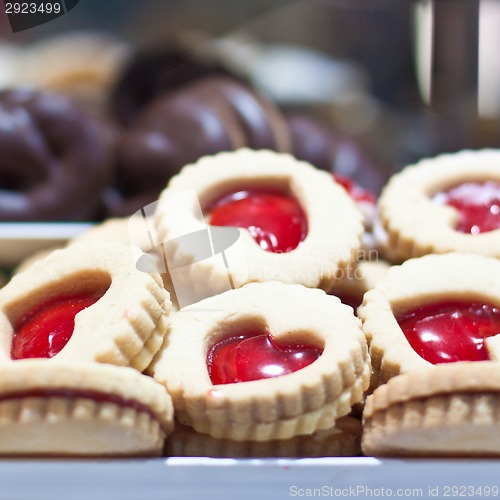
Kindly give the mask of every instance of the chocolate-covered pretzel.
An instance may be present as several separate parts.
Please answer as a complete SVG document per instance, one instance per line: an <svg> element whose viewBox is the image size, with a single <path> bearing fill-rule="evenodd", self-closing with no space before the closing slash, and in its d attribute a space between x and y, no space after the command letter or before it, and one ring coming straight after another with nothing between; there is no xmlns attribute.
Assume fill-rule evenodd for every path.
<svg viewBox="0 0 500 500"><path fill-rule="evenodd" d="M240 82L229 78L215 77L194 83L181 90L157 100L148 108L134 126L123 136L118 148L118 170L116 187L108 193L108 216L123 216L155 200L171 176L177 173L183 166L196 160L202 156L245 147L256 149L272 149L278 151L290 151L290 145L288 128L285 119L272 103Z"/></svg>
<svg viewBox="0 0 500 500"><path fill-rule="evenodd" d="M102 193L111 176L110 141L100 125L83 115L67 98L28 90L11 90L0 92L0 209L0 221L90 220L99 215L102 203Z"/></svg>

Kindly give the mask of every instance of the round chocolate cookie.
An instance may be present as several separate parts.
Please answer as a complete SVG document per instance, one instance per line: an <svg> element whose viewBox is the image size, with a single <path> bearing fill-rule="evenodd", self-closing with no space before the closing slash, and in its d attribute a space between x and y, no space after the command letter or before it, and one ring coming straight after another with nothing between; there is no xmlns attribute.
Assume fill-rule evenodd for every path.
<svg viewBox="0 0 500 500"><path fill-rule="evenodd" d="M102 208L102 195L111 175L111 141L100 125L84 115L65 97L28 90L12 90L0 92L0 149L2 153L0 160L0 221L36 221L59 220L64 221L91 220L99 215Z"/></svg>

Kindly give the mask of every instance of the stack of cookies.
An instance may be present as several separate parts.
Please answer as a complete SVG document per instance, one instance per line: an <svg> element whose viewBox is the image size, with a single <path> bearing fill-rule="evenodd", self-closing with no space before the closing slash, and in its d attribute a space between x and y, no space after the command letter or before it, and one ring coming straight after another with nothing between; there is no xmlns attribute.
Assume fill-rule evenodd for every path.
<svg viewBox="0 0 500 500"><path fill-rule="evenodd" d="M0 47L4 69L0 94L0 222L105 221L59 248L46 250L19 264L10 282L0 274L0 456L127 456L304 457L368 455L471 456L499 455L500 335L500 151L464 151L422 161L391 177L379 200L353 181L378 192L389 171L342 131L317 124L310 116L289 115L218 61L170 46L136 55L128 44L108 36L71 33L22 48Z"/></svg>
<svg viewBox="0 0 500 500"><path fill-rule="evenodd" d="M494 149L443 155L408 167L391 179L380 197L376 234L382 251L389 260L400 265L392 267L384 278L364 296L363 305L358 310L369 346L373 369L371 391L364 409L363 449L366 454L412 456L499 456L500 448L497 438L500 422L498 407L500 400L500 335L500 237L500 153Z"/></svg>
<svg viewBox="0 0 500 500"><path fill-rule="evenodd" d="M283 153L244 150L207 157L185 168L171 182L157 203L126 219L108 220L60 248L36 255L20 265L11 281L0 290L1 368L5 385L0 402L8 416L0 428L0 434L7 436L0 450L3 455L159 455L164 449L167 455L302 457L359 455L362 429L358 414L372 375L367 345L358 317L330 291L356 279L348 276L362 253L367 218L348 191L332 175Z"/></svg>

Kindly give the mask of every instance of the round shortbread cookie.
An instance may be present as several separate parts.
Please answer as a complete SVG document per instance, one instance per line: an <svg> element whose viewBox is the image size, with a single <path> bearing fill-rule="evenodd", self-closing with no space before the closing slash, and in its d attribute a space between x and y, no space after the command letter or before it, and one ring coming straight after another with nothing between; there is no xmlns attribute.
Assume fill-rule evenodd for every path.
<svg viewBox="0 0 500 500"><path fill-rule="evenodd" d="M351 308L340 303L339 299L320 290L274 282L251 284L205 300L183 309L172 318L168 340L151 367L154 377L166 387L173 398L178 420L200 432L219 438L262 441L288 439L294 436L331 428L336 420L350 412L352 405L361 401L368 384L371 370L365 341L358 320L353 314ZM239 335L244 331L268 333L275 342L296 345L313 346L322 350L320 357L307 366L285 375L248 381L214 385L210 378L207 357L211 348L220 341Z"/></svg>
<svg viewBox="0 0 500 500"><path fill-rule="evenodd" d="M286 457L295 458L339 456L356 456L360 454L360 446L362 426L360 421L351 417L341 417L332 429L317 431L310 435L293 437L287 440L255 441L237 441L226 439L217 439L205 434L199 433L189 427L176 422L174 431L166 441L165 452L166 456L205 456L219 458L227 458Z"/></svg>
<svg viewBox="0 0 500 500"><path fill-rule="evenodd" d="M107 242L122 243L140 248L144 252L149 252L154 249L158 242L152 217L144 217L137 213L132 216L125 218L112 218L94 226L82 234L70 241L69 244L85 242ZM172 305L172 312L178 311L179 307L171 277L167 269L162 267L157 269L162 278L165 289L169 292Z"/></svg>
<svg viewBox="0 0 500 500"><path fill-rule="evenodd" d="M278 281L303 284L328 290L337 278L342 269L351 264L356 258L363 229L361 213L344 189L333 181L332 176L290 156L265 150L257 151L242 149L235 152L219 154L202 158L195 164L184 167L180 174L174 177L161 195L155 216L158 238L164 245L169 267L175 271L174 280L183 281L193 297L188 303L228 290L228 274L233 288L249 282ZM236 241L229 247L216 254L206 254L201 242L193 247L193 242L185 237L208 228L209 206L225 194L245 189L271 189L292 195L301 206L307 219L307 235L293 251L276 253L263 250L246 229L235 229ZM231 229L211 226L212 240L216 235L215 230Z"/></svg>
<svg viewBox="0 0 500 500"><path fill-rule="evenodd" d="M40 360L23 360L0 367L0 455L17 456L148 456L161 454L165 438L173 428L173 408L171 399L164 387L147 377L130 368L96 364L52 363Z"/></svg>
<svg viewBox="0 0 500 500"><path fill-rule="evenodd" d="M134 216L127 218L114 218L95 225L80 235L72 239L64 246L58 246L41 250L33 254L19 264L14 270L14 274L18 274L24 271L37 261L47 256L53 251L73 244L101 242L125 244L138 247L144 252L148 252L156 242L156 238L155 234L148 234L154 231L154 226L150 218L147 218L147 224L142 217L137 217L134 213ZM172 280L167 270L158 268L158 271L161 275L165 289L169 292L172 305L172 312L179 309Z"/></svg>
<svg viewBox="0 0 500 500"><path fill-rule="evenodd" d="M435 158L425 159L393 176L383 191L378 203L379 225L375 233L388 259L394 262L401 262L409 258L432 253L462 252L479 254L496 258L500 257L500 229L478 234L468 234L456 230L455 225L458 220L458 211L452 207L432 200L437 194L467 182L482 182L491 181L500 182L500 150L481 150L479 151L463 151L453 154L444 154Z"/></svg>
<svg viewBox="0 0 500 500"><path fill-rule="evenodd" d="M58 246L54 246L37 251L22 261L15 267L13 271L13 275L16 275L28 269L32 265L36 262L50 255L53 251L58 250L65 247L58 244Z"/></svg>
<svg viewBox="0 0 500 500"><path fill-rule="evenodd" d="M500 456L500 371L498 362L465 362L439 365L395 377L386 384L377 388L373 394L367 398L363 418L363 433L362 448L365 455L406 456Z"/></svg>
<svg viewBox="0 0 500 500"><path fill-rule="evenodd" d="M52 359L70 362L99 362L133 367L141 371L145 369L161 346L168 327L168 317L171 305L168 293L164 288L160 275L137 271L135 264L135 255L132 248L124 245L99 243L80 243L54 252L35 263L24 272L15 276L0 292L0 361L6 361L11 359L16 330L32 313L48 303L69 297L92 295L101 297L96 302L75 315L73 332L65 345Z"/></svg>
<svg viewBox="0 0 500 500"><path fill-rule="evenodd" d="M144 221L144 227L137 227L135 219L129 218L112 218L93 226L89 229L71 240L69 244L85 242L104 241L112 243L120 243L139 247L143 250L150 250L151 244L146 229L146 221ZM154 228L152 220L148 228L150 230ZM132 229L136 229L132 235Z"/></svg>
<svg viewBox="0 0 500 500"><path fill-rule="evenodd" d="M369 347L373 369L372 388L384 383L392 377L404 373L424 368L433 365L417 353L411 346L399 324L397 318L412 310L431 304L456 301L485 303L500 307L500 264L498 260L477 255L451 253L444 255L431 255L409 260L399 266L391 267L386 276L371 290L365 294L362 306L358 308L358 315L363 323L363 328ZM493 360L500 360L500 335L487 337L484 342L489 358Z"/></svg>

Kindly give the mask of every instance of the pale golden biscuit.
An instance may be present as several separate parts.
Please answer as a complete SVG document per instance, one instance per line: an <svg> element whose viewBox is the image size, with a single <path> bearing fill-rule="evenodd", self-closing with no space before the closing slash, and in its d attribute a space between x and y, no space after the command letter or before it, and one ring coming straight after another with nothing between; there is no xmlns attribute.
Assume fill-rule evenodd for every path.
<svg viewBox="0 0 500 500"><path fill-rule="evenodd" d="M160 275L141 272L136 269L133 248L124 245L99 243L81 243L53 252L45 258L36 262L24 272L15 276L0 292L0 361L11 360L11 351L16 328L29 313L51 300L80 295L103 295L99 300L76 315L73 333L65 346L52 359L70 362L100 362L133 367L141 371L147 367L160 347L168 328L168 317L171 305L168 293L164 288Z"/></svg>
<svg viewBox="0 0 500 500"><path fill-rule="evenodd" d="M196 294L195 301L227 290L228 268L226 260L217 255L212 258L199 259L195 254L200 249L187 249L179 243L179 237L203 228L203 215L207 220L209 205L225 194L243 189L262 188L279 190L294 196L304 210L308 223L307 236L293 251L282 253L269 252L260 248L247 229L238 229L239 237L237 244L242 246L241 254L231 261L229 267L231 283L237 287L249 282L274 280L290 283L297 283L329 290L341 271L354 261L360 246L360 241L363 230L361 213L344 189L333 181L332 176L290 156L269 151L256 151L242 149L235 152L219 154L202 158L195 164L186 166L181 173L172 179L160 198L155 217L159 241L164 242L169 268L181 269L186 272L175 276ZM196 199L183 198L184 193L195 193L203 214L199 213Z"/></svg>
<svg viewBox="0 0 500 500"><path fill-rule="evenodd" d="M37 261L45 257L55 250L58 250L74 243L102 242L130 244L128 229L128 218L117 219L109 219L101 223L92 226L81 234L71 239L63 245L59 245L37 251L19 264L14 270L14 274L18 274L28 268ZM141 234L141 240L138 239L133 243L141 248L141 243L147 246Z"/></svg>
<svg viewBox="0 0 500 500"><path fill-rule="evenodd" d="M121 243L139 247L142 251L147 252L156 244L157 239L152 219L148 218L147 229L142 218L138 218L134 215L133 217L109 219L100 224L94 226L69 242L69 244L99 241ZM178 311L179 307L171 277L168 272L161 272L162 279L165 289L169 292L172 305L172 312Z"/></svg>
<svg viewBox="0 0 500 500"><path fill-rule="evenodd" d="M363 419L363 452L368 455L431 456L500 456L500 371L498 362L464 362L439 365L395 377L367 398Z"/></svg>
<svg viewBox="0 0 500 500"><path fill-rule="evenodd" d="M453 154L444 154L434 158L422 160L418 163L393 176L383 191L378 203L379 227L374 232L388 259L396 262L431 253L442 253L453 252L474 253L492 257L500 258L500 230L496 230L474 235L460 232L454 229L459 213L452 207L434 202L432 197L441 192L466 182L500 181L500 150L481 150L479 151L464 151Z"/></svg>
<svg viewBox="0 0 500 500"><path fill-rule="evenodd" d="M282 457L303 457L355 456L360 454L360 445L362 428L360 421L350 417L343 417L336 421L333 428L315 432L311 435L294 437L287 440L255 441L237 441L226 439L217 439L205 434L198 433L194 429L176 422L174 431L166 441L165 452L166 456L204 456L220 458Z"/></svg>
<svg viewBox="0 0 500 500"><path fill-rule="evenodd" d="M56 246L41 250L33 254L19 264L14 270L14 275L24 271L37 261L49 255L52 251L63 248L66 246L80 243L101 242L116 243L135 246L146 252L150 249L154 236L150 239L145 231L141 231L135 224L130 227L130 218L114 218L95 225L80 235L72 239L64 246ZM170 276L168 272L161 274L165 289L169 292L172 303L172 311L177 311L179 308L177 301L173 284ZM149 229L154 227L151 222Z"/></svg>
<svg viewBox="0 0 500 500"><path fill-rule="evenodd" d="M41 359L19 361L0 367L0 455L17 456L35 455L42 456L66 455L73 456L148 456L161 454L165 438L173 429L173 408L171 398L162 386L133 369L96 364L53 363Z"/></svg>
<svg viewBox="0 0 500 500"><path fill-rule="evenodd" d="M378 386L396 375L424 368L432 365L416 353L410 345L397 321L397 317L408 311L430 304L446 301L464 301L485 303L500 306L500 261L478 255L449 253L445 255L430 255L415 259L411 259L399 266L391 267L386 276L371 290L365 294L363 304L357 311L363 323L363 330L369 345L373 370L372 387ZM491 360L500 360L500 335L484 339L487 352Z"/></svg>
<svg viewBox="0 0 500 500"><path fill-rule="evenodd" d="M153 363L151 370L157 380L166 386L174 401L177 419L182 423L193 427L196 431L220 438L261 441L289 439L294 436L331 428L336 420L350 412L352 405L360 401L368 385L371 370L365 341L358 319L352 314L352 309L320 290L275 282L251 284L205 300L183 309L172 318L168 341ZM245 382L213 385L209 376L207 358L210 348L222 340L240 334L240 332L267 332L278 342L310 346L322 349L322 355L309 365L292 373L259 380Z"/></svg>
<svg viewBox="0 0 500 500"><path fill-rule="evenodd" d="M25 259L19 264L14 268L13 275L18 274L28 269L32 265L36 262L50 255L53 251L58 250L65 247L59 245L48 248L45 248L36 252Z"/></svg>
<svg viewBox="0 0 500 500"><path fill-rule="evenodd" d="M144 250L150 249L150 242L144 232L137 232L134 238L131 238L129 228L130 218L112 218L93 226L89 229L69 242L70 244L80 242L105 241L119 243L136 246Z"/></svg>

